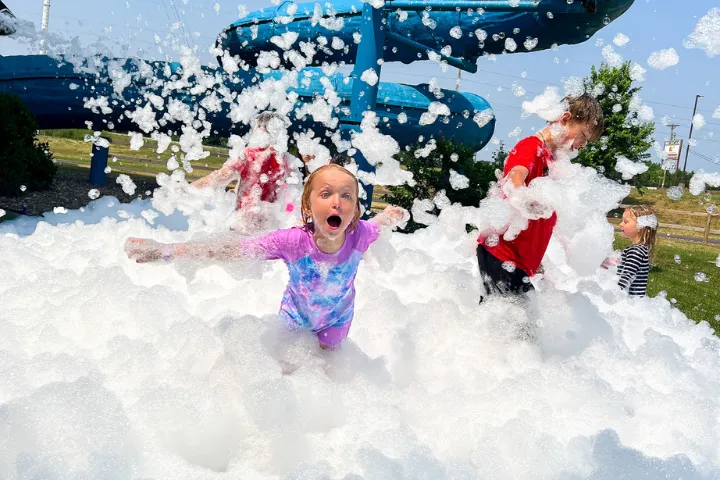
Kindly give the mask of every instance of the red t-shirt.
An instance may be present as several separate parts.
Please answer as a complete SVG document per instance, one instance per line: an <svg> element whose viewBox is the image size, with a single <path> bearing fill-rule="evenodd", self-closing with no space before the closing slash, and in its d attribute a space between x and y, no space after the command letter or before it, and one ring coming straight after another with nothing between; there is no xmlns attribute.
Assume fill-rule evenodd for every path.
<svg viewBox="0 0 720 480"><path fill-rule="evenodd" d="M478 241L495 257L503 262L511 262L530 276L534 275L539 267L548 245L558 217L553 213L551 217L528 221L528 227L524 230L512 241L506 241L500 236L498 244L492 247L484 245L484 238L480 237ZM526 187L536 178L546 176L549 162L553 159L552 153L542 141L534 135L521 140L509 154L504 165L504 176L508 175L511 169L516 166L524 166L530 172L525 180Z"/></svg>
<svg viewBox="0 0 720 480"><path fill-rule="evenodd" d="M270 149L260 148L245 148L244 153L244 160L229 161L225 165L235 169L239 174L241 179L238 192L236 209L256 203L258 199L265 202L274 202L277 198L278 184L289 174L289 168L283 154Z"/></svg>

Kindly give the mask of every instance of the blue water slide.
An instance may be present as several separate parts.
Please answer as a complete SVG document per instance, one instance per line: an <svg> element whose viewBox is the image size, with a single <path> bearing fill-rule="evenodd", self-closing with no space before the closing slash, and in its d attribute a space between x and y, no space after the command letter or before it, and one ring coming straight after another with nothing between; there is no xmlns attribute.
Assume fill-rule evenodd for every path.
<svg viewBox="0 0 720 480"><path fill-rule="evenodd" d="M379 78L383 61L410 63L421 60L438 60L474 73L478 57L489 54L530 52L558 45L581 43L625 12L635 0L371 0L371 5L357 0L337 0L329 4L288 2L255 12L231 25L219 35L216 46L221 67L232 57L233 69L202 68L213 75L215 85L171 92L170 97L183 102L210 123L213 135L242 134L248 126L231 121L227 103L217 110L200 111L203 97L216 87L237 94L267 78L278 77L282 72L259 73L266 70L259 59L278 58L286 68L303 62L300 78L309 78L295 87L298 108L325 93L321 70L311 66L327 63L354 64L356 69L346 78L338 73L327 78L342 101L333 111L339 120L339 130L347 136L358 130L361 119L369 109L378 113L380 132L391 135L402 147L442 136L478 151L490 140L496 123L489 104L481 97L473 94L431 89L428 85L372 84L360 80L361 74L373 69ZM29 106L42 128L85 128L90 121L94 130L139 131L126 113L148 104L149 94L161 95L162 83L152 79L171 80L179 74L179 64L127 59L88 59L83 70L46 56L17 57L0 57L0 90L16 94ZM329 134L325 126L306 117L298 118L298 109L290 113L293 133L310 128L319 136ZM179 134L180 127L164 109L168 103L152 107L160 130ZM109 98L108 104L87 109L87 99ZM361 169L373 171L359 151L355 157ZM14 33L7 13L0 35ZM128 77L130 81L108 82L115 72ZM422 117L434 102L439 117ZM288 54L287 48L299 49L305 59ZM367 186L368 199L372 198L372 185Z"/></svg>
<svg viewBox="0 0 720 480"><path fill-rule="evenodd" d="M622 14L630 7L634 0L494 0L456 1L389 0L384 2L384 26L388 40L384 50L384 61L410 63L429 58L428 52L438 53L444 48L450 48L449 57L463 60L470 71L480 56L488 54L517 53L547 49L555 45L581 43ZM355 63L362 21L363 3L359 0L340 0L329 3L295 3L287 0L278 6L259 10L235 22L223 31L217 41L218 46L253 66L262 51L277 51L283 59L283 48L272 42L273 38L289 32L297 34L296 44L312 42L317 50L313 60L314 65L336 62ZM457 5L452 11L439 11L441 6L447 7Z"/></svg>
<svg viewBox="0 0 720 480"><path fill-rule="evenodd" d="M172 80L181 68L178 63L148 62L137 59L103 59L87 64L80 72L69 63L60 61L47 56L0 57L0 91L18 95L36 117L41 129L66 128L87 128L86 122L91 122L94 129L111 129L115 131L140 131L139 127L130 120L125 112L147 104L147 94L159 94L162 87L153 87L150 78ZM479 151L492 137L495 121L486 115L492 111L490 105L479 95L444 90L432 91L427 84L414 86L380 82L377 109L380 131L391 135L402 146L418 143L418 136L439 138L441 135ZM317 96L325 94L325 87L320 80L324 75L320 69L308 68L301 72L300 77L309 79L293 89L298 95L297 106L314 101ZM222 136L245 133L247 125L230 122L228 105L224 104L220 112L207 112L207 118L212 125L213 134ZM254 71L239 71L231 77L220 70L204 68L205 72L216 73L221 82L214 87L224 86L233 92L239 93L256 82ZM342 101L334 111L337 116L349 107L352 97L353 79L346 79L341 73L327 77ZM305 117L297 118L294 110L291 114L291 132L301 132L310 127L318 135L325 135L325 126ZM428 111L431 102L440 102L448 107L450 114L439 116L433 124L419 125L421 115ZM111 65L132 75L132 81L119 93L115 91L108 70ZM162 131L178 133L181 125L164 119L165 109L154 109ZM187 91L178 91L170 95L196 109L203 95L194 95ZM92 109L85 107L87 99L109 98L106 113L99 107ZM282 72L272 72L264 75L257 74L261 80L280 77ZM474 122L474 117L485 112L482 122ZM401 123L397 117L403 113L405 117Z"/></svg>
<svg viewBox="0 0 720 480"><path fill-rule="evenodd" d="M381 7L385 43L381 54L385 61L411 62L428 58L435 51L451 64L472 71L479 56L491 53L510 53L548 48L552 45L582 42L628 9L634 0L387 0ZM85 71L80 73L67 63L44 56L0 57L0 90L19 95L37 118L41 128L85 128L92 121L94 129L109 128L118 131L135 131L139 129L124 114L125 110L143 103L143 96L152 91L150 79L137 73L149 65L153 76L162 79L172 78L180 67L177 63L149 62L137 59L88 59ZM355 63L364 4L357 0L339 0L325 4L284 2L278 6L257 11L234 23L220 34L217 46L251 65L262 51L276 50L282 59L284 51L272 38L290 32L298 34L295 45L310 41L317 47L312 63L335 62ZM479 151L490 139L495 125L494 118L486 119L491 107L481 96L449 91L431 92L427 85L413 86L380 82L377 88L378 104L371 106L379 113L381 131L390 134L403 146L416 143L421 135L426 139L442 135ZM253 67L230 75L220 69L203 68L217 73L223 86L237 93L261 80L280 73L259 74ZM335 112L344 122L353 97L356 76L333 75L330 79L342 101ZM231 123L226 104L221 111L207 114L215 134L243 133L246 126ZM297 86L298 106L324 93L319 70L309 69L311 82ZM134 75L133 81L119 93L110 84L108 61ZM432 101L446 104L451 113L430 124L420 125L419 120ZM84 107L87 98L110 97L109 114ZM197 109L198 96L187 92L173 92L174 97ZM157 111L161 130L178 132L180 125L162 119L163 111ZM293 118L295 131L313 124L310 120ZM408 118L406 122L397 121L400 112ZM324 130L322 125L312 125L316 133ZM481 122L472 121L481 112ZM3 33L12 34L11 27Z"/></svg>

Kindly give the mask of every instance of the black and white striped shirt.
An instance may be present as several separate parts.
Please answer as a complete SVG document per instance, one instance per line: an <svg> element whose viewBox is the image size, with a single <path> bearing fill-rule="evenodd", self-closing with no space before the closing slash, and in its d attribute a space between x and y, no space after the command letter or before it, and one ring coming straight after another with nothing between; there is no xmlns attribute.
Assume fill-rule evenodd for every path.
<svg viewBox="0 0 720 480"><path fill-rule="evenodd" d="M641 296L646 294L649 270L649 251L647 245L641 244L634 244L621 251L621 262L618 267L617 272L620 277L618 283L621 288L628 291L629 295L634 295Z"/></svg>

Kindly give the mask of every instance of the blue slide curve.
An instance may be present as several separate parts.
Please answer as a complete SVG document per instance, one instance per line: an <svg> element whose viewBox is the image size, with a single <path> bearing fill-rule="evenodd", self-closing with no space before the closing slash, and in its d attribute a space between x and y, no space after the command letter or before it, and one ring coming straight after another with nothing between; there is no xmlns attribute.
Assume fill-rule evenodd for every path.
<svg viewBox="0 0 720 480"><path fill-rule="evenodd" d="M391 0L383 2L385 35L384 61L410 63L432 57L473 72L477 58L484 54L525 52L548 48L555 44L572 44L584 41L628 9L634 0L483 0L456 2L452 0ZM147 103L142 97L150 93L161 94L162 86L153 86L150 77L171 80L177 76L181 67L178 63L150 62L138 59L89 59L92 68L80 72L60 59L45 56L0 56L0 91L16 94L28 105L42 129L65 128L86 128L89 120L95 130L140 131L124 113ZM291 66L285 52L272 37L296 37L292 48L313 41L315 52L311 65L300 72L299 78L310 78L293 89L298 95L297 108L323 94L325 89L320 80L323 74L319 66L325 63L353 64L357 53L363 3L356 0L342 0L323 6L311 3L297 4L287 1L276 7L260 10L232 24L219 35L216 46L250 68L229 74L222 68L214 69L203 67L205 72L214 74L216 83L200 95L188 89L170 95L197 110L199 100L214 89L223 88L235 93L268 78L278 78L283 72L259 73L256 67L261 52L276 51L283 67ZM478 152L493 135L495 122L489 103L478 95L444 90L432 92L427 85L409 85L380 82L376 110L380 119L379 131L391 135L402 146L416 144L419 137L436 138L441 134ZM224 103L218 112L205 112L214 135L243 134L248 126L230 121L228 103ZM342 100L333 113L342 119L351 102L355 78L336 74L328 78ZM427 111L431 102L439 102L447 106L450 112L429 125L419 125L420 116ZM133 75L130 84L119 92L110 80L109 63ZM291 131L305 131L309 126L317 134L324 134L324 127L307 118L296 118L291 112ZM110 112L94 112L84 106L86 98L111 97ZM160 130L179 133L181 124L160 120ZM430 6L419 11L417 6L442 4L446 10L434 11ZM397 121L400 113L407 115L407 121ZM0 34L12 34L12 28L6 27ZM446 9L454 4L459 5L452 12ZM156 112L161 119L163 108Z"/></svg>

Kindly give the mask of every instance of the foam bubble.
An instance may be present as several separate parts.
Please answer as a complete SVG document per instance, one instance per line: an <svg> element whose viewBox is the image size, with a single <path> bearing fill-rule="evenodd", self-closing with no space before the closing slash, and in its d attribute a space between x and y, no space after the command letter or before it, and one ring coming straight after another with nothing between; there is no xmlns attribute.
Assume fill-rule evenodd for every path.
<svg viewBox="0 0 720 480"><path fill-rule="evenodd" d="M683 41L686 48L698 48L703 49L708 56L712 57L720 54L720 8L716 7L710 9L707 14L700 19L696 26L694 31Z"/></svg>
<svg viewBox="0 0 720 480"><path fill-rule="evenodd" d="M679 57L674 48L668 48L670 49L659 50L652 53L647 60L648 65L658 70L662 70L677 65L679 62Z"/></svg>
<svg viewBox="0 0 720 480"><path fill-rule="evenodd" d="M540 95L536 96L532 101L525 101L522 103L523 115L528 116L532 114L536 114L546 121L551 122L557 121L569 108L566 102L563 101L563 97L557 87L546 87L545 91Z"/></svg>
<svg viewBox="0 0 720 480"><path fill-rule="evenodd" d="M684 195L684 190L682 187L678 186L669 187L666 193L667 197L671 199L676 201L683 197L683 193Z"/></svg>
<svg viewBox="0 0 720 480"><path fill-rule="evenodd" d="M634 162L628 159L624 156L619 156L616 161L615 170L621 173L623 180L630 180L635 176L643 173L647 171L649 167L645 164L641 162Z"/></svg>

